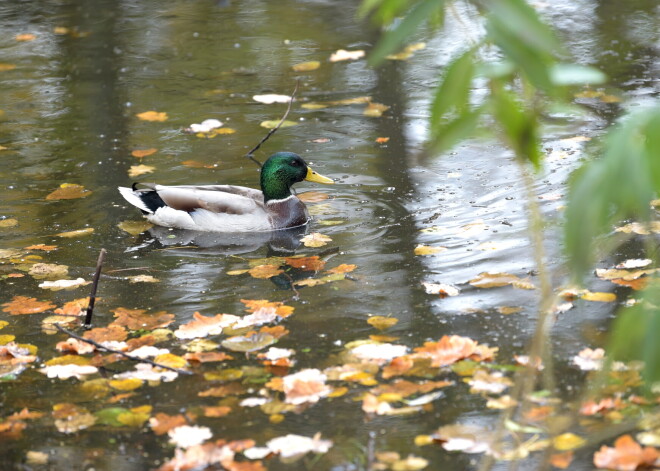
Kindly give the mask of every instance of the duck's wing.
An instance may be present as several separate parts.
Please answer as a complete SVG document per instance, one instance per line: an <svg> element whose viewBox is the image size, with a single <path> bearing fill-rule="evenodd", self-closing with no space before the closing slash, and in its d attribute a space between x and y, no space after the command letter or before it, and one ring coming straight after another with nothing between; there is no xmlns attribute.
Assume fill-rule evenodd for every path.
<svg viewBox="0 0 660 471"><path fill-rule="evenodd" d="M120 188L120 192L128 202L141 209L146 218L156 224L168 227L175 227L194 230L227 232L268 230L272 228L268 212L263 202L263 195L261 191L245 187L227 185L181 186L168 186L153 184L142 184L143 188Z"/></svg>

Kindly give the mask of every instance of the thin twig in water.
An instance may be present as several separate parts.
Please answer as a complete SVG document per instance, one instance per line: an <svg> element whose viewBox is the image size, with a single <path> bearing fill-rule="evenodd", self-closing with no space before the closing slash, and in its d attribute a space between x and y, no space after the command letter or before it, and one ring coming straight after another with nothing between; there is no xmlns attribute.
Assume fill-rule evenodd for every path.
<svg viewBox="0 0 660 471"><path fill-rule="evenodd" d="M97 261L96 269L93 280L92 285L88 306L86 311L86 315L84 325L88 329L91 325L97 289L101 270L104 260L106 253L106 249L102 248L99 254Z"/></svg>
<svg viewBox="0 0 660 471"><path fill-rule="evenodd" d="M297 80L285 113L277 125L268 132L264 138L252 149L244 156L257 164L261 169L262 164L255 158L253 154L257 151L264 142L269 139L272 134L273 134L279 129L286 119L291 109L294 99L299 87L299 80Z"/></svg>
<svg viewBox="0 0 660 471"><path fill-rule="evenodd" d="M60 331L75 339L92 345L98 349L107 352L117 354L127 359L134 361L148 364L182 374L192 375L192 372L171 367L151 360L130 355L124 352L107 347L93 340L82 337L66 329L56 322L54 326Z"/></svg>

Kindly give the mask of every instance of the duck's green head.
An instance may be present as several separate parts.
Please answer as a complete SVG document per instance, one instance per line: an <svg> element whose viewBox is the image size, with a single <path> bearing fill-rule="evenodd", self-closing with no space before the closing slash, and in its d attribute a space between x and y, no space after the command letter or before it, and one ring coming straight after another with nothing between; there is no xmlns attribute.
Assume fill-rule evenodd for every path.
<svg viewBox="0 0 660 471"><path fill-rule="evenodd" d="M261 171L261 188L264 195L264 201L283 199L291 195L290 187L294 184L304 180L328 184L334 183L331 179L323 176L313 171L299 155L291 152L278 152L269 157L264 164Z"/></svg>

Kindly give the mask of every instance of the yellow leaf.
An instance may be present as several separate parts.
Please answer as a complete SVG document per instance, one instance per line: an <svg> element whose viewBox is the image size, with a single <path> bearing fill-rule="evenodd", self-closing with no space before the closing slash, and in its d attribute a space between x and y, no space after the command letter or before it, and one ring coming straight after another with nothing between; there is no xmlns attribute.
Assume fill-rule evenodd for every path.
<svg viewBox="0 0 660 471"><path fill-rule="evenodd" d="M383 104L375 103L369 103L363 112L364 115L370 117L381 117L384 112L390 108L389 106Z"/></svg>
<svg viewBox="0 0 660 471"><path fill-rule="evenodd" d="M415 255L430 255L448 250L446 247L435 246L431 246L420 244L415 247L414 252Z"/></svg>
<svg viewBox="0 0 660 471"><path fill-rule="evenodd" d="M267 120L260 123L260 126L265 128L268 129L273 129L278 125L280 121L278 120ZM298 123L289 120L285 120L280 127L282 128L296 126Z"/></svg>
<svg viewBox="0 0 660 471"><path fill-rule="evenodd" d="M283 272L277 265L272 265L260 265L252 268L248 271L252 277L261 279L265 279L270 278L279 274Z"/></svg>
<svg viewBox="0 0 660 471"><path fill-rule="evenodd" d="M92 192L84 188L84 186L76 184L62 183L60 187L52 192L46 196L46 200L55 200L70 199L81 198L86 197L92 194Z"/></svg>
<svg viewBox="0 0 660 471"><path fill-rule="evenodd" d="M282 422L283 420L284 422L285 417L283 414L277 413L278 414L273 414L269 416L269 421L273 424L277 424Z"/></svg>
<svg viewBox="0 0 660 471"><path fill-rule="evenodd" d="M87 228L83 229L75 230L73 231L63 232L55 234L55 236L59 237L70 238L80 237L92 234L95 230L92 228Z"/></svg>
<svg viewBox="0 0 660 471"><path fill-rule="evenodd" d="M419 435L415 437L414 442L416 446L425 446L433 443L433 437L429 435Z"/></svg>
<svg viewBox="0 0 660 471"><path fill-rule="evenodd" d="M522 311L521 307L502 306L497 309L497 310L500 314L507 315L514 314Z"/></svg>
<svg viewBox="0 0 660 471"><path fill-rule="evenodd" d="M12 335L6 334L8 335L0 335L0 345L5 345L9 343L14 341L16 337L14 336L16 335Z"/></svg>
<svg viewBox="0 0 660 471"><path fill-rule="evenodd" d="M398 319L394 317L374 316L367 319L367 323L379 330L385 330L397 324L398 323Z"/></svg>
<svg viewBox="0 0 660 471"><path fill-rule="evenodd" d="M468 281L472 286L480 288L488 288L505 286L510 284L520 279L516 276L511 274L505 273L496 273L484 272L479 274L476 278Z"/></svg>
<svg viewBox="0 0 660 471"><path fill-rule="evenodd" d="M153 227L154 225L144 220L136 221L132 221L126 220L121 222L116 225L124 231L132 235L136 236L144 232Z"/></svg>
<svg viewBox="0 0 660 471"><path fill-rule="evenodd" d="M167 113L163 112L151 111L146 111L136 115L140 120L149 121L153 121L162 122L167 121L168 117Z"/></svg>
<svg viewBox="0 0 660 471"><path fill-rule="evenodd" d="M327 104L312 102L308 102L310 103L303 103L300 108L312 110L324 109L328 107L328 105Z"/></svg>
<svg viewBox="0 0 660 471"><path fill-rule="evenodd" d="M0 228L9 228L14 227L18 225L18 220L14 218L7 218L9 219L4 219L0 220Z"/></svg>
<svg viewBox="0 0 660 471"><path fill-rule="evenodd" d="M128 171L128 176L132 178L134 178L144 174L150 173L154 171L156 167L141 164L139 165L135 165L130 167Z"/></svg>
<svg viewBox="0 0 660 471"><path fill-rule="evenodd" d="M295 72L304 72L311 71L315 70L319 68L321 64L319 61L307 61L309 62L305 62L293 65L292 68Z"/></svg>
<svg viewBox="0 0 660 471"><path fill-rule="evenodd" d="M565 433L557 436L553 439L553 446L556 450L561 451L567 451L572 450L578 448L582 446L586 443L586 440L577 435L570 433Z"/></svg>
<svg viewBox="0 0 660 471"><path fill-rule="evenodd" d="M16 68L16 65L12 64L4 63L0 63L0 72L12 70Z"/></svg>
<svg viewBox="0 0 660 471"><path fill-rule="evenodd" d="M118 422L124 425L131 427L141 427L150 417L150 412L138 412L129 411L118 414L116 418Z"/></svg>
<svg viewBox="0 0 660 471"><path fill-rule="evenodd" d="M305 246L310 247L319 247L323 246L332 241L330 237L323 235L319 233L315 232L316 233L309 234L303 237L301 240Z"/></svg>
<svg viewBox="0 0 660 471"><path fill-rule="evenodd" d="M616 296L614 293L600 292L586 292L580 297L583 299L588 301L605 302L612 302L616 301Z"/></svg>
<svg viewBox="0 0 660 471"><path fill-rule="evenodd" d="M231 270L226 273L227 275L234 276L244 274L248 272L250 270L246 269L238 269L236 270Z"/></svg>
<svg viewBox="0 0 660 471"><path fill-rule="evenodd" d="M161 364L174 368L183 368L189 365L183 357L169 353L165 354L159 355L154 358L154 362Z"/></svg>
<svg viewBox="0 0 660 471"><path fill-rule="evenodd" d="M135 378L127 378L120 380L110 380L108 384L114 389L121 391L130 391L138 388L142 386L143 382L141 379Z"/></svg>
<svg viewBox="0 0 660 471"><path fill-rule="evenodd" d="M7 326L8 324L9 326L9 322L7 321L0 321L0 330Z"/></svg>
<svg viewBox="0 0 660 471"><path fill-rule="evenodd" d="M90 364L90 359L88 358L77 355L64 355L62 356L53 358L45 362L46 366L61 365L73 365L84 366Z"/></svg>

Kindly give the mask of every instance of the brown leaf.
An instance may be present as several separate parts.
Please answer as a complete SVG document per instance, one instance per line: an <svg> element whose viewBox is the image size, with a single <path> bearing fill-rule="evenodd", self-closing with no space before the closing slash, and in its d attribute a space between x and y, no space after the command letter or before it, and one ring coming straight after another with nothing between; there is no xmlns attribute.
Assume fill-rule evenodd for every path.
<svg viewBox="0 0 660 471"><path fill-rule="evenodd" d="M240 301L247 307L246 311L252 313L262 308L266 308L270 307L275 308L277 315L281 317L286 317L292 314L294 310L294 307L284 305L284 302L271 302L267 300L253 300L241 299Z"/></svg>
<svg viewBox="0 0 660 471"><path fill-rule="evenodd" d="M235 358L223 352L196 352L192 353L185 353L184 358L189 362L198 362L202 363L211 362L217 362L229 360L233 360Z"/></svg>
<svg viewBox="0 0 660 471"><path fill-rule="evenodd" d="M431 358L433 367L440 367L449 365L463 359L471 359L475 361L488 361L493 359L498 347L490 348L484 345L480 345L475 341L467 337L463 337L455 335L449 336L444 335L438 342L425 342L423 347L419 347L415 349L418 355Z"/></svg>
<svg viewBox="0 0 660 471"><path fill-rule="evenodd" d="M84 333L83 337L87 339L93 340L97 342L112 341L124 341L128 337L128 333L124 327L117 325L111 324L105 328L95 328L88 331Z"/></svg>
<svg viewBox="0 0 660 471"><path fill-rule="evenodd" d="M304 271L318 271L323 269L326 262L317 256L311 256L309 257L293 257L285 259L287 265L296 268L300 269Z"/></svg>
<svg viewBox="0 0 660 471"><path fill-rule="evenodd" d="M35 250L52 251L57 249L58 247L55 245L49 245L40 244L36 245L32 245L24 248L27 250Z"/></svg>
<svg viewBox="0 0 660 471"><path fill-rule="evenodd" d="M351 264L341 264L338 266L327 270L328 273L337 274L347 273L351 272L357 268L357 265Z"/></svg>
<svg viewBox="0 0 660 471"><path fill-rule="evenodd" d="M151 330L168 326L175 321L175 315L162 311L151 314L147 314L144 309L131 309L120 307L113 311L116 319L113 324L126 327L131 330Z"/></svg>
<svg viewBox="0 0 660 471"><path fill-rule="evenodd" d="M155 148L149 148L147 149L138 149L131 151L131 155L137 158L143 158L147 156L151 155L157 152L159 150Z"/></svg>
<svg viewBox="0 0 660 471"><path fill-rule="evenodd" d="M32 41L37 38L35 34L27 33L23 33L21 34L17 34L15 37L16 41L25 42Z"/></svg>
<svg viewBox="0 0 660 471"><path fill-rule="evenodd" d="M37 301L36 298L31 298L23 296L16 296L10 301L1 305L6 306L1 310L10 314L11 315L20 315L40 313L55 307L56 306L48 301Z"/></svg>
<svg viewBox="0 0 660 471"><path fill-rule="evenodd" d="M55 314L65 315L70 316L80 316L84 315L89 304L89 297L72 300L66 303L60 308L55 309ZM97 303L101 298L96 298Z"/></svg>

